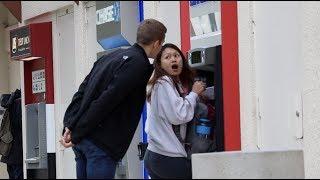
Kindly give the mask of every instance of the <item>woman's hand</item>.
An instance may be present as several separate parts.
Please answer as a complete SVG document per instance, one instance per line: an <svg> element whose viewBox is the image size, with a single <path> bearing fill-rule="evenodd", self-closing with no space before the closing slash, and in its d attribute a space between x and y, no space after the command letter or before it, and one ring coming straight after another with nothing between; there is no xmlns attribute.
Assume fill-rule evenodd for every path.
<svg viewBox="0 0 320 180"><path fill-rule="evenodd" d="M196 81L193 85L192 91L197 94L200 95L205 89L205 83L204 83L201 81Z"/></svg>

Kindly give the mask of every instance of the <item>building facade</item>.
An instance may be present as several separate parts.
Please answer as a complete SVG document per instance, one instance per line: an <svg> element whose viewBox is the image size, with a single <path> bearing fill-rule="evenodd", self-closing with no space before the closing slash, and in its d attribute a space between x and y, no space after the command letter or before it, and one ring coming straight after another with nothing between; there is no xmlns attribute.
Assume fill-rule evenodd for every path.
<svg viewBox="0 0 320 180"><path fill-rule="evenodd" d="M273 152L270 156L279 158L284 165L292 163L290 157L298 157L304 161L295 168L303 168L303 178L320 178L320 156L319 152L320 126L320 92L320 82L319 78L320 64L319 48L320 44L320 2L248 2L244 1L236 2L220 2L221 12L222 76L223 80L224 124L224 145L229 154L221 153L210 153L204 158L208 160L206 167L201 166L202 171L194 174L195 179L207 173L208 177L232 177L233 166L220 173L226 176L215 176L208 172L216 166L210 164L218 158L221 166L229 163L233 164L232 158L241 161L245 157L269 165L261 167L265 169L275 164L263 158ZM8 6L0 3L0 19L3 24L0 28L0 93L8 93L17 88L24 89L24 62L10 60L10 30L34 23L47 22L52 22L53 75L54 95L54 101L51 111L52 136L50 140L54 145L54 151L56 163L56 178L75 178L75 164L72 150L62 148L58 141L61 135L63 116L65 111L78 87L93 65L99 52L104 50L97 41L96 32L96 3L84 1L41 1L21 1L21 21L16 19ZM193 47L190 36L190 11L194 5L186 1L139 1L143 11L143 18L154 18L159 20L167 26L168 30L166 41L178 45L185 53ZM143 165L138 159L130 160L126 168L135 173L127 177L143 177L142 170ZM131 147L132 154L137 153L135 147L142 137L140 131ZM26 113L23 109L23 132L26 133ZM198 157L194 157L194 172L200 166ZM273 177L278 172L273 172L254 177ZM290 171L280 177L289 177L292 169L280 169L280 171ZM239 177L253 177L249 173ZM251 167L243 161L245 167ZM22 97L22 105L26 101ZM26 135L22 141L26 142ZM142 122L138 129L143 127ZM27 177L25 165L25 177Z"/></svg>

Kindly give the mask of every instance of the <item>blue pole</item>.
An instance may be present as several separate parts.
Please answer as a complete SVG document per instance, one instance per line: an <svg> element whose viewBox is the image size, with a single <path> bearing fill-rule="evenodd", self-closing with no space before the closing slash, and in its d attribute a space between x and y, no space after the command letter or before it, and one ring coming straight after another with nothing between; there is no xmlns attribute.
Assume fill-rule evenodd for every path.
<svg viewBox="0 0 320 180"><path fill-rule="evenodd" d="M140 18L140 22L144 20L144 14L143 5L143 1L141 0L137 1L139 2L139 10Z"/></svg>

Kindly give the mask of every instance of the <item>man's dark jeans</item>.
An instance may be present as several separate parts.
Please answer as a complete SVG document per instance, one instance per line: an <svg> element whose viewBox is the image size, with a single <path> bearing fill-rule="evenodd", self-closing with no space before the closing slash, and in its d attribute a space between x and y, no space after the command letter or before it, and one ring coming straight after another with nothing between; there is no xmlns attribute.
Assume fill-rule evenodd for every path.
<svg viewBox="0 0 320 180"><path fill-rule="evenodd" d="M116 166L116 162L102 150L95 145L89 140L87 139L83 139L80 143L73 147L73 150L75 154L77 177L79 179L113 179L115 175Z"/></svg>

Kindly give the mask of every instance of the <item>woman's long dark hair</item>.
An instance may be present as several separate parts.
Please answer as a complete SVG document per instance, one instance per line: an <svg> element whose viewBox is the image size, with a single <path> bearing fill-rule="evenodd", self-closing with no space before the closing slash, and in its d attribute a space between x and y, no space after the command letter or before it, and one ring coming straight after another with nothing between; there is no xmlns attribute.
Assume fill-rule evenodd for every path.
<svg viewBox="0 0 320 180"><path fill-rule="evenodd" d="M156 58L154 61L154 73L152 77L148 83L151 87L147 94L147 101L150 102L151 100L151 94L155 84L156 84L157 80L163 77L164 76L169 76L174 83L177 83L175 79L169 75L166 71L161 68L161 58L163 53L166 48L171 48L175 50L179 53L181 57L183 62L183 66L181 74L179 76L180 82L182 83L183 87L185 87L190 91L191 91L193 83L194 77L195 72L191 70L185 57L182 52L176 45L170 43L166 43L168 44L163 45L162 49L161 49Z"/></svg>

